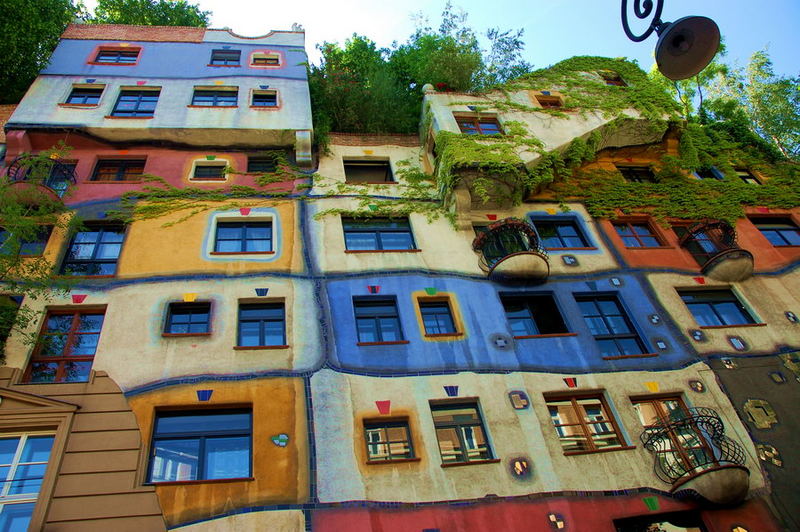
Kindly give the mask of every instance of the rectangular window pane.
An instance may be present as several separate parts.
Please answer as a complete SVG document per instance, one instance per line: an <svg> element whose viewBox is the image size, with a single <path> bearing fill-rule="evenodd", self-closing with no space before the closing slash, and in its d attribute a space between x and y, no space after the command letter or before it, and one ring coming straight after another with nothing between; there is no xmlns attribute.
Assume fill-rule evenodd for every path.
<svg viewBox="0 0 800 532"><path fill-rule="evenodd" d="M205 451L204 478L209 479L236 478L245 478L250 477L250 436L246 437L218 437L206 439Z"/></svg>
<svg viewBox="0 0 800 532"><path fill-rule="evenodd" d="M154 482L198 480L198 464L200 449L200 439L178 440L163 439L158 441L155 445L155 451L153 461L153 467L150 480Z"/></svg>
<svg viewBox="0 0 800 532"><path fill-rule="evenodd" d="M29 527L30 521L35 505L32 501L31 503L6 504L0 507L0 530L4 532L27 532Z"/></svg>

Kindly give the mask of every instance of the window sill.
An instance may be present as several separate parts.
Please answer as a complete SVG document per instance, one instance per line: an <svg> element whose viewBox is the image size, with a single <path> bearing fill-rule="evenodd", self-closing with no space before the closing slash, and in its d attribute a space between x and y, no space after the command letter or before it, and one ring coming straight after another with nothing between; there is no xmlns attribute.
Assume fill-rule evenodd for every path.
<svg viewBox="0 0 800 532"><path fill-rule="evenodd" d="M190 485L214 483L243 482L241 481L254 481L255 477L239 477L241 478L219 479L204 479L198 480L176 481L154 482L144 482L143 485L156 486L173 486Z"/></svg>
<svg viewBox="0 0 800 532"><path fill-rule="evenodd" d="M239 107L238 105L232 106L225 106L203 105L188 105L185 107L190 108L215 109L234 109Z"/></svg>
<svg viewBox="0 0 800 532"><path fill-rule="evenodd" d="M209 67L222 68L237 68L243 66L240 64L230 65L212 64L208 64L205 66Z"/></svg>
<svg viewBox="0 0 800 532"><path fill-rule="evenodd" d="M703 326L699 326L700 329L720 329L729 328L752 327L762 327L767 325L767 323L748 323L744 324L735 324L723 325Z"/></svg>
<svg viewBox="0 0 800 532"><path fill-rule="evenodd" d="M107 115L103 118L107 119L136 120L145 120L152 119L155 117L153 116L121 116Z"/></svg>
<svg viewBox="0 0 800 532"><path fill-rule="evenodd" d="M656 250L677 249L673 246L646 246L628 247L626 245L624 249L629 250Z"/></svg>
<svg viewBox="0 0 800 532"><path fill-rule="evenodd" d="M227 177L222 177L224 178L189 178L188 180L189 182L200 183L208 182L213 183L227 182Z"/></svg>
<svg viewBox="0 0 800 532"><path fill-rule="evenodd" d="M628 446L624 446L585 451L581 451L563 452L564 456L574 456L600 453L617 451L626 450L631 450L636 449L636 446Z"/></svg>
<svg viewBox="0 0 800 532"><path fill-rule="evenodd" d="M596 250L599 248L595 247L559 247L557 248L544 248L546 252L547 251L571 251L592 250Z"/></svg>
<svg viewBox="0 0 800 532"><path fill-rule="evenodd" d="M64 108L74 108L83 109L98 108L100 104L85 104L65 103L59 103L58 106Z"/></svg>
<svg viewBox="0 0 800 532"><path fill-rule="evenodd" d="M198 337L211 336L210 331L205 333L162 333L161 337Z"/></svg>
<svg viewBox="0 0 800 532"><path fill-rule="evenodd" d="M774 245L773 243L773 247L776 248L782 249L789 248L800 249L800 245Z"/></svg>
<svg viewBox="0 0 800 532"><path fill-rule="evenodd" d="M450 463L442 463L440 467L445 468L462 466L477 465L482 464L497 463L501 462L501 459L487 459L485 460L477 460L464 462Z"/></svg>
<svg viewBox="0 0 800 532"><path fill-rule="evenodd" d="M287 349L291 346L287 345L272 345L268 346L234 346L233 349L236 350L272 350Z"/></svg>
<svg viewBox="0 0 800 532"><path fill-rule="evenodd" d="M460 337L464 335L464 333L462 332L454 332L452 333L435 333L431 334L427 333L424 334L424 337L429 338L435 338L456 337Z"/></svg>
<svg viewBox="0 0 800 532"><path fill-rule="evenodd" d="M352 250L346 249L344 253L350 254L373 253L417 253L423 251L420 249L405 249L391 250L393 249L385 250Z"/></svg>
<svg viewBox="0 0 800 532"><path fill-rule="evenodd" d="M641 354L625 355L609 356L605 356L601 358L604 360L615 360L628 359L647 358L656 357L660 355L657 353L645 353Z"/></svg>
<svg viewBox="0 0 800 532"><path fill-rule="evenodd" d="M221 256L234 255L232 256L241 255L271 255L275 254L275 251L268 251L264 252L209 252L210 255Z"/></svg>
<svg viewBox="0 0 800 532"><path fill-rule="evenodd" d="M394 345L409 344L409 341L404 340L402 341L377 342L357 342L356 346L369 346L390 345Z"/></svg>
<svg viewBox="0 0 800 532"><path fill-rule="evenodd" d="M553 333L551 334L528 335L516 336L512 337L515 339L529 339L544 338L565 337L569 337L578 336L578 333Z"/></svg>
<svg viewBox="0 0 800 532"><path fill-rule="evenodd" d="M124 66L129 67L136 66L138 65L138 61L135 63L131 63L103 62L97 62L91 61L86 63L89 65L110 66Z"/></svg>
<svg viewBox="0 0 800 532"><path fill-rule="evenodd" d="M273 111L278 110L282 107L277 105L273 106L259 106L251 105L248 107L252 110L261 111Z"/></svg>
<svg viewBox="0 0 800 532"><path fill-rule="evenodd" d="M81 183L82 184L140 184L144 181L140 180L88 180Z"/></svg>
<svg viewBox="0 0 800 532"><path fill-rule="evenodd" d="M367 465L379 465L388 464L409 463L418 462L422 459L418 457L413 458L408 458L388 460L374 461L370 461L368 460L364 463Z"/></svg>
<svg viewBox="0 0 800 532"><path fill-rule="evenodd" d="M400 183L396 181L386 182L356 182L345 180L345 183L351 185L397 185Z"/></svg>

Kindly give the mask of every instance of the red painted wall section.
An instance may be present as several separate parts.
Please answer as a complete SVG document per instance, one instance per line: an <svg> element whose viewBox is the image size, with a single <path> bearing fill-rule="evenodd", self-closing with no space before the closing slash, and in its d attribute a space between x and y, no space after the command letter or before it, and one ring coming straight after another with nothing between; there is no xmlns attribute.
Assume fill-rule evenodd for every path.
<svg viewBox="0 0 800 532"><path fill-rule="evenodd" d="M72 148L66 159L76 163L77 186L72 188L65 200L67 204L75 205L86 202L116 199L124 193L133 190L139 190L153 183L131 182L101 183L89 181L98 159L146 159L144 172L164 179L173 186L182 187L190 186L210 190L223 190L233 185L253 186L267 192L274 191L291 192L303 179L292 182L271 184L263 190L254 182L258 174L228 174L226 181L215 181L203 182L189 180L192 170L193 162L197 160L207 161L207 156L214 156L217 161L225 159L230 167L245 173L247 166L247 154L254 155L259 151L241 152L222 152L210 150L181 150L170 148L143 146L134 146L129 149L111 145L86 137L74 134L68 135L49 133L29 133L25 136L29 144L15 151L15 156L23 151L36 152L54 147L59 141L63 141Z"/></svg>
<svg viewBox="0 0 800 532"><path fill-rule="evenodd" d="M531 532L560 530L551 524L548 514L556 514L564 523L562 530L574 532L615 532L614 519L697 509L695 505L655 495L634 495L636 496L564 498L535 501L474 503L458 507L441 505L407 509L392 510L353 508L318 510L313 513L313 529L322 532L421 532L426 529L438 529L442 532ZM759 501L750 501L736 508L701 512L701 516L709 532L730 532L733 526L741 526L751 532L776 532L780 530L766 507ZM657 497L659 509L651 512L643 501L643 497Z"/></svg>

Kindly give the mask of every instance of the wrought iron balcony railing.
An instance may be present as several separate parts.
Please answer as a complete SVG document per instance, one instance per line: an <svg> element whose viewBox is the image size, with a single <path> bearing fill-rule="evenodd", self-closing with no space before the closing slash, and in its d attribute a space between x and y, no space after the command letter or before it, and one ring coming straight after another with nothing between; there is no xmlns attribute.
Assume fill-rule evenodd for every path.
<svg viewBox="0 0 800 532"><path fill-rule="evenodd" d="M474 250L481 253L480 267L491 275L502 271L503 275L513 277L531 277L536 278L546 277L549 273L549 264L547 254L541 243L539 236L531 225L523 220L515 218L506 218L490 225L475 238L472 245Z"/></svg>
<svg viewBox="0 0 800 532"><path fill-rule="evenodd" d="M5 174L12 183L27 183L44 185L59 197L62 197L70 185L74 185L77 181L75 174L75 165L45 158L28 155L17 157L8 167Z"/></svg>
<svg viewBox="0 0 800 532"><path fill-rule="evenodd" d="M672 484L706 471L729 465L743 466L745 462L745 452L742 446L724 435L724 425L720 417L714 410L707 408L690 408L685 412L676 410L669 419L662 419L645 429L640 438L645 448L656 454L654 469L657 476L665 482Z"/></svg>
<svg viewBox="0 0 800 532"><path fill-rule="evenodd" d="M710 277L725 281L739 281L751 276L753 267L753 258L750 252L738 247L735 229L729 223L719 220L705 220L686 227L676 227L675 231L680 237L679 244L687 250L702 268L702 272Z"/></svg>

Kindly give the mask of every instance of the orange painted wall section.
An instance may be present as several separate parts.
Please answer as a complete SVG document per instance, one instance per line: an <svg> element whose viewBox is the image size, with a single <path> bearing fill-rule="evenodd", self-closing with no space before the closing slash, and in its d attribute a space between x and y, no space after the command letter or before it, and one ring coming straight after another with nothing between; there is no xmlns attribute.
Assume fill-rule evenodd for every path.
<svg viewBox="0 0 800 532"><path fill-rule="evenodd" d="M141 477L145 482L155 413L158 409L237 408L251 405L253 418L252 451L252 480L238 480L214 482L205 481L155 485L165 519L170 526L202 519L208 519L234 509L273 504L306 502L308 495L308 455L303 380L298 378L270 378L264 379L177 386L132 397L130 403L139 424L146 449L142 454ZM279 434L289 435L289 442L284 448L274 444L270 438ZM213 389L210 401L199 402L196 391L202 389Z"/></svg>

